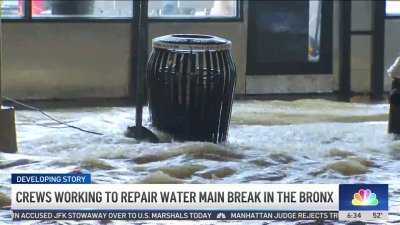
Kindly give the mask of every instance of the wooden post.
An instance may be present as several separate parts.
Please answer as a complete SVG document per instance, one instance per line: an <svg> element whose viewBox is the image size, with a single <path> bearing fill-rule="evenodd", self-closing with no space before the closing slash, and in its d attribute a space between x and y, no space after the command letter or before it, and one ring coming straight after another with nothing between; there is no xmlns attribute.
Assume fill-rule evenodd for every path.
<svg viewBox="0 0 400 225"><path fill-rule="evenodd" d="M0 111L0 125L1 123L0 130L0 152L11 153L16 153L18 149L17 147L15 121L15 113L13 108L9 107L3 107Z"/></svg>

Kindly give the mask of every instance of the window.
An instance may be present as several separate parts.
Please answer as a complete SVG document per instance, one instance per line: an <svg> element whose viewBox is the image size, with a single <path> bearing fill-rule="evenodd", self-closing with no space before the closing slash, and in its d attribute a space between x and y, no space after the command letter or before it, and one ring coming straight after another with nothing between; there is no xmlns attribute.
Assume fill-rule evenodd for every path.
<svg viewBox="0 0 400 225"><path fill-rule="evenodd" d="M5 18L18 18L23 16L24 15L23 12L23 1L21 0L6 0L8 1L2 0L4 1L0 1L1 7L1 16Z"/></svg>
<svg viewBox="0 0 400 225"><path fill-rule="evenodd" d="M386 3L386 15L391 16L400 16L400 0L387 0Z"/></svg>
<svg viewBox="0 0 400 225"><path fill-rule="evenodd" d="M238 1L236 0L174 0L149 0L148 13L149 17L157 18L200 18L204 17L215 18L228 18L237 17L238 6Z"/></svg>
<svg viewBox="0 0 400 225"><path fill-rule="evenodd" d="M331 1L317 0L304 1L290 0L284 1L249 1L248 49L247 66L247 75L271 75L294 74L330 74L332 71L332 32L333 6Z"/></svg>
<svg viewBox="0 0 400 225"><path fill-rule="evenodd" d="M84 19L84 18L95 19L131 19L134 15L134 8L139 6L139 0L0 0L3 18L28 19L61 19L65 20L77 18ZM235 20L242 19L242 1L238 0L148 0L148 16L153 19L176 19L204 21L213 21L208 19L225 20Z"/></svg>
<svg viewBox="0 0 400 225"><path fill-rule="evenodd" d="M121 18L128 17L132 17L132 7L133 1L121 0L32 0L31 4L32 12L32 17L88 17L111 18L116 17Z"/></svg>

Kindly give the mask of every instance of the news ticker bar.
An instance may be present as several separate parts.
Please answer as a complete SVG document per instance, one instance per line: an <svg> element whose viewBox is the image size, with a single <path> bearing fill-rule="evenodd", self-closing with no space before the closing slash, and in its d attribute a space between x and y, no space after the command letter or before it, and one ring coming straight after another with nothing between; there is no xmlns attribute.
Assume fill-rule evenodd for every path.
<svg viewBox="0 0 400 225"><path fill-rule="evenodd" d="M181 211L183 210L175 211L99 211L48 211L14 210L12 216L14 220L283 220L287 221L292 220L330 220L337 221L339 212L337 211L246 211Z"/></svg>

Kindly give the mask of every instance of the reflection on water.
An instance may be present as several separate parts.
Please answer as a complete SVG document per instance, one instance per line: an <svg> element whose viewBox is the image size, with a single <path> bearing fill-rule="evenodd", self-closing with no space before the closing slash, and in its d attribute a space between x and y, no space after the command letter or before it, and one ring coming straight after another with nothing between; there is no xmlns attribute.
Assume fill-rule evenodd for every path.
<svg viewBox="0 0 400 225"><path fill-rule="evenodd" d="M218 145L209 143L187 142L171 142L171 136L159 132L164 142L159 144L141 143L123 136L126 126L134 124L134 108L86 108L48 111L51 115L76 126L106 134L101 136L84 133L60 126L44 118L36 112L24 111L17 111L17 125L20 154L0 154L0 168L2 172L0 179L0 191L9 196L11 191L10 174L18 172L53 172L66 173L78 169L90 172L95 183L341 183L370 182L389 183L390 199L390 223L400 220L400 141L387 134L387 119L388 105L372 105L341 103L319 100L300 100L295 102L271 101L254 101L236 102L233 109L232 121L228 142ZM0 224L11 224L10 211L0 209ZM125 221L115 222L99 222L93 221L86 224L125 224ZM262 224L262 222L249 221L249 222L231 222L228 224ZM130 224L159 224L161 221L140 223L131 221ZM47 128L35 125L34 123L61 128ZM175 224L187 224L187 222L169 221ZM26 224L40 224L40 221L31 221ZM198 224L215 224L216 222L202 222ZM49 224L70 224L61 222Z"/></svg>

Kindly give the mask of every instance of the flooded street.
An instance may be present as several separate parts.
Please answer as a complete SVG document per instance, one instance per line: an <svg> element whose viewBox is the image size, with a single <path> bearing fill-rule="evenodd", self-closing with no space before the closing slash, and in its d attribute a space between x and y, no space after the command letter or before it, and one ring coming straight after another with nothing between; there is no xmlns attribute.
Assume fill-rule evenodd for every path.
<svg viewBox="0 0 400 225"><path fill-rule="evenodd" d="M299 100L294 102L276 101L238 101L234 104L228 142L218 145L209 143L187 142L174 142L168 134L158 132L163 142L159 144L139 143L135 140L122 136L127 126L134 125L134 108L123 107L66 109L60 110L47 110L49 114L62 121L88 130L103 133L102 136L85 133L59 125L37 112L29 111L17 111L17 126L19 149L19 154L8 154L0 153L0 192L11 195L10 173L67 173L77 169L91 173L93 182L99 183L275 183L389 183L389 194L390 224L400 223L400 140L387 133L387 115L390 107L386 104L373 105L341 103L322 100ZM263 224L263 221L233 222L213 222L199 221L198 224ZM9 210L0 210L0 224L12 224ZM187 224L187 221L177 222L170 221L138 222L130 221L129 224ZM124 224L129 222L88 222L84 224ZM58 224L81 224L81 222L62 222ZM40 221L30 221L26 224L40 224ZM284 224L272 221L267 224ZM144 118L149 118L146 110Z"/></svg>

